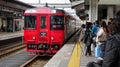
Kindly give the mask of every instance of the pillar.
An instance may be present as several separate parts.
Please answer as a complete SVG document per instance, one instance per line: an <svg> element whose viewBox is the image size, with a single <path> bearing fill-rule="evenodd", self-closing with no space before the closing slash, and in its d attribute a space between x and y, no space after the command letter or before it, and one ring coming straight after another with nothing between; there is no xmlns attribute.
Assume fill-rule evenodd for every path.
<svg viewBox="0 0 120 67"><path fill-rule="evenodd" d="M109 20L109 18L113 18L114 14L113 15L114 7L115 6L108 6L107 11L107 20Z"/></svg>
<svg viewBox="0 0 120 67"><path fill-rule="evenodd" d="M89 8L89 22L95 22L98 18L98 0L88 0L90 1L89 4L90 5Z"/></svg>
<svg viewBox="0 0 120 67"><path fill-rule="evenodd" d="M13 20L13 32L15 32L15 17Z"/></svg>
<svg viewBox="0 0 120 67"><path fill-rule="evenodd" d="M2 18L0 18L0 29L1 31L2 22Z"/></svg>

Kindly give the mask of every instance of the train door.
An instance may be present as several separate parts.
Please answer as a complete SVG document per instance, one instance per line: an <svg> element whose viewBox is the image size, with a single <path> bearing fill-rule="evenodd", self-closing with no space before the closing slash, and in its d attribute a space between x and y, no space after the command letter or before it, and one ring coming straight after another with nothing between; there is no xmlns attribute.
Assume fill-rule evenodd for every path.
<svg viewBox="0 0 120 67"><path fill-rule="evenodd" d="M40 29L39 27L40 31L40 43L43 44L48 44L49 42L49 34L50 36L49 31L49 18L48 20L49 16L47 15L40 15Z"/></svg>

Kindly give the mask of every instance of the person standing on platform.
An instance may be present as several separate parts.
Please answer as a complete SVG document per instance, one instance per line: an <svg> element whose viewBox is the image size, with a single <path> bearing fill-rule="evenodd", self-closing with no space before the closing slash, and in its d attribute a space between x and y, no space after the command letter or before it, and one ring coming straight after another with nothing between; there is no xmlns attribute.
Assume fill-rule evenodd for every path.
<svg viewBox="0 0 120 67"><path fill-rule="evenodd" d="M101 21L99 25L100 26L98 32L97 31L96 43L97 47L96 48L100 47L99 48L101 49L97 52L99 53L95 53L96 57L99 58L103 59L105 50L105 46L107 39L108 34L109 36L109 31L107 25L105 21Z"/></svg>
<svg viewBox="0 0 120 67"><path fill-rule="evenodd" d="M86 24L86 28L84 36L83 41L85 44L86 45L85 56L89 55L90 57L91 55L91 46L92 40L91 29L92 23L88 22Z"/></svg>
<svg viewBox="0 0 120 67"><path fill-rule="evenodd" d="M102 67L120 67L120 10L116 15L113 21L109 26L110 34L112 34L108 37L105 50L105 54Z"/></svg>
<svg viewBox="0 0 120 67"><path fill-rule="evenodd" d="M92 32L94 36L94 40L93 44L96 48L96 39L97 33L99 29L99 21L96 21L94 26L92 28Z"/></svg>
<svg viewBox="0 0 120 67"><path fill-rule="evenodd" d="M108 22L108 25L112 24L110 23L113 22L113 18L110 18Z"/></svg>

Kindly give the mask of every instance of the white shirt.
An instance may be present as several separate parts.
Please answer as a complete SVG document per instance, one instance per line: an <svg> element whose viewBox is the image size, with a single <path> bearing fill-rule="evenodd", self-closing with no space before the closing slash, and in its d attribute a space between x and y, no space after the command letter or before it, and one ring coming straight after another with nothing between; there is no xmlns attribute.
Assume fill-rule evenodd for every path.
<svg viewBox="0 0 120 67"><path fill-rule="evenodd" d="M102 35L104 32L103 28L101 27L100 27L97 33L96 42L101 43L98 41L98 37Z"/></svg>

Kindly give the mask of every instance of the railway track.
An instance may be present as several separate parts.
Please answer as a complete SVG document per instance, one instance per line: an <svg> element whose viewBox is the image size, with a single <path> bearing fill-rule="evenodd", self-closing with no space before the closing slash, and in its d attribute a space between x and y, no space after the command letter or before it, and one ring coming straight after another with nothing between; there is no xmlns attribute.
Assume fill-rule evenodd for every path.
<svg viewBox="0 0 120 67"><path fill-rule="evenodd" d="M39 56L36 56L34 57L26 62L26 63L23 64L19 67L25 67L30 66L31 63L35 62L38 57Z"/></svg>
<svg viewBox="0 0 120 67"><path fill-rule="evenodd" d="M43 56L36 56L34 57L19 67L44 67L44 66L50 59L51 58L53 57ZM76 38L72 38L72 39L71 41L71 38L69 42L66 43L73 43L74 40L73 39L74 39ZM76 36L76 35L75 34L75 36Z"/></svg>
<svg viewBox="0 0 120 67"><path fill-rule="evenodd" d="M22 43L18 45L12 46L3 49L0 49L0 61L4 62L2 60L6 60L6 62L5 63L7 64L7 63L9 63L9 60L6 60L6 59L9 59L10 57L14 57L13 59L15 58L14 56L19 54L20 55L21 53L25 51L25 45ZM26 62L19 67L43 67L48 61L50 59L50 57L39 57L39 56L33 56L30 60L26 61L23 59ZM26 54L26 55L23 54L20 58L25 56L27 57L28 56L29 57L29 54ZM21 60L19 60L19 58L16 58L16 60L19 60L18 65L20 61L20 64L21 64ZM10 62L14 62L14 60L11 60ZM9 64L8 67L9 67ZM4 64L3 65L4 66Z"/></svg>
<svg viewBox="0 0 120 67"><path fill-rule="evenodd" d="M0 60L4 59L4 58L9 56L14 53L24 49L25 47L26 46L22 43L20 43L17 45L11 46L4 48L0 50Z"/></svg>
<svg viewBox="0 0 120 67"><path fill-rule="evenodd" d="M27 61L27 62L20 66L21 67L43 67L48 61L51 57L45 56L36 56L31 59Z"/></svg>
<svg viewBox="0 0 120 67"><path fill-rule="evenodd" d="M48 62L51 57L41 56L42 57L37 56L33 57L31 55L30 61L28 58L28 60L24 60L24 57L26 58L30 57L29 55L25 53L23 54L20 53L24 51L25 51L25 45L22 43L18 44L20 45L16 45L5 48L4 49L0 49L0 56L1 66L2 64L3 66L5 65L1 63L4 63L4 61L1 61L2 60L6 59L4 58L9 58L6 60L5 61L6 64L8 64L8 66L9 67L9 65L11 65L10 61L11 62L13 63L18 62L21 66L19 67L44 67L44 65ZM13 57L9 59L10 55L11 56L13 56L16 55L18 56ZM23 60L26 62L21 63ZM14 60L9 60L11 59L16 59ZM19 56L19 58L15 58L18 57ZM16 61L17 60L19 61Z"/></svg>

